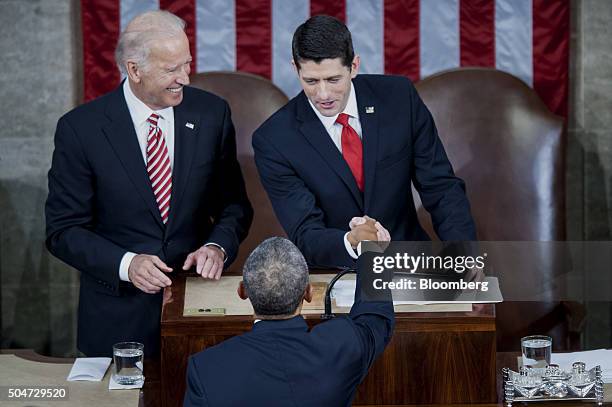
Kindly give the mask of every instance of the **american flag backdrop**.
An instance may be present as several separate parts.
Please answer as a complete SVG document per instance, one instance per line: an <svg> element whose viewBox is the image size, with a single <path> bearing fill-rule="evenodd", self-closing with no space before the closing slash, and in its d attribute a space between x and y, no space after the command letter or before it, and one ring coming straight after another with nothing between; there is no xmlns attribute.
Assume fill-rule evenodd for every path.
<svg viewBox="0 0 612 407"><path fill-rule="evenodd" d="M114 49L120 32L133 17L142 12L159 8L169 10L185 20L193 58L192 72L238 70L257 74L270 79L291 98L299 91L299 85L291 66L291 38L296 27L313 14L326 14L334 16L345 22L351 31L356 52L361 55L361 73L381 73L405 75L416 81L443 70L459 67L475 66L492 67L514 74L535 89L551 111L567 118L569 53L569 0L81 0L84 67L84 94L87 101L112 90L119 83L120 77L114 61Z"/></svg>

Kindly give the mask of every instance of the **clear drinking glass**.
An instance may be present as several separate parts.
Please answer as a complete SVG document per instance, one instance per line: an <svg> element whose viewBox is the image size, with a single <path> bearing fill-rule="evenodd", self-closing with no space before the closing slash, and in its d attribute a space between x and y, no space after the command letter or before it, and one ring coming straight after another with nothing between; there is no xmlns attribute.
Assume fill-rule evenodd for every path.
<svg viewBox="0 0 612 407"><path fill-rule="evenodd" d="M137 385L142 383L144 379L143 372L143 354L144 346L142 343L134 342L123 342L113 345L113 358L114 364L113 373L113 377L116 382L123 385Z"/></svg>
<svg viewBox="0 0 612 407"><path fill-rule="evenodd" d="M524 337L521 340L522 360L523 366L528 366L535 369L545 369L550 364L552 347L552 340L549 336L536 335Z"/></svg>

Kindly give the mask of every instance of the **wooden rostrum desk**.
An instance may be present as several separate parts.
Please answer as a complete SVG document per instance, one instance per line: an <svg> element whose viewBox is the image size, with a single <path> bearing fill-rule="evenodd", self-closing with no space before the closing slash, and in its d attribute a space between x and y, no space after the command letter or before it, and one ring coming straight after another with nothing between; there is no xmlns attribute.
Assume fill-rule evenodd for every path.
<svg viewBox="0 0 612 407"><path fill-rule="evenodd" d="M353 405L461 404L486 403L496 403L496 369L495 324L494 305L487 304L475 307L469 312L401 312L396 308L396 323L393 338L382 356L375 362L365 380L359 387ZM173 285L166 289L161 322L161 358L160 362L161 406L182 406L186 383L187 360L190 355L250 330L253 324L253 315L197 316L183 316L187 274L173 276ZM321 322L320 312L304 315L310 328ZM223 296L237 299L236 286L224 288ZM317 274L311 274L311 281L317 278Z"/></svg>

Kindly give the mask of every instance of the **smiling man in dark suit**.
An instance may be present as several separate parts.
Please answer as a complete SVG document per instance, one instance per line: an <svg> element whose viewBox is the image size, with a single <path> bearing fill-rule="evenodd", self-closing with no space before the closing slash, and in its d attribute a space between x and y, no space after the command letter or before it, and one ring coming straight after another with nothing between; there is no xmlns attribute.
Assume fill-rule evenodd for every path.
<svg viewBox="0 0 612 407"><path fill-rule="evenodd" d="M424 206L431 214L434 227L441 240L476 240L475 230L463 181L455 176L436 131L432 117L409 80L404 77L376 75L358 75L360 60L354 53L350 32L343 23L329 16L314 16L296 29L292 43L293 62L303 91L265 122L253 135L256 164L263 184L270 198L278 218L289 237L301 250L310 264L317 266L353 266L358 243L363 240L425 240L430 239L419 224L411 191L411 181L419 193Z"/></svg>
<svg viewBox="0 0 612 407"><path fill-rule="evenodd" d="M364 268L358 273L354 303L349 314L317 325L310 330L301 313L303 301L311 302L312 294L307 263L297 247L285 238L275 237L262 242L249 256L244 266L243 275L238 291L241 298L250 300L254 310L255 324L250 332L232 338L190 357L188 366L187 387L184 402L185 407L261 406L272 407L279 406L330 407L350 406L358 385L363 381L375 359L382 354L391 338L395 320L390 290L381 290L371 299L367 290L361 291Z"/></svg>
<svg viewBox="0 0 612 407"><path fill-rule="evenodd" d="M111 355L114 342L137 341L145 343L145 353L152 354L158 350L162 289L172 284L166 274L177 268L194 268L201 277L218 279L224 267L234 260L241 240L246 236L252 217L252 209L247 198L240 168L236 159L235 136L227 102L211 94L188 87L191 58L184 22L173 14L163 11L151 11L135 17L121 34L116 51L117 64L126 78L116 90L69 112L59 120L55 137L55 149L49 176L49 193L46 205L47 246L53 254L81 272L77 347L88 356Z"/></svg>

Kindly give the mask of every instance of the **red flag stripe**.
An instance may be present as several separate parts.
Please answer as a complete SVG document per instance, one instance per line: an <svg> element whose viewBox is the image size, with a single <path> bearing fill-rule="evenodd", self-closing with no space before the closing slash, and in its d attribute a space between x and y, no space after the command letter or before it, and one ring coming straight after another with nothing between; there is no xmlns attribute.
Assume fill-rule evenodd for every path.
<svg viewBox="0 0 612 407"><path fill-rule="evenodd" d="M413 81L417 81L419 77L419 0L385 0L384 7L384 39L385 47L384 51L385 73L392 74L396 74L408 76Z"/></svg>
<svg viewBox="0 0 612 407"><path fill-rule="evenodd" d="M533 0L533 32L532 36L533 46L533 86L550 110L559 115L567 118L569 79L568 81L569 61L569 0Z"/></svg>
<svg viewBox="0 0 612 407"><path fill-rule="evenodd" d="M237 70L253 73L271 79L272 63L272 51L271 0L235 0L236 36L236 62Z"/></svg>
<svg viewBox="0 0 612 407"><path fill-rule="evenodd" d="M346 1L344 0L333 1L325 0L310 0L310 16L319 15L328 15L336 18L343 22L346 22Z"/></svg>
<svg viewBox="0 0 612 407"><path fill-rule="evenodd" d="M494 0L460 0L460 66L471 66L495 67L495 30L494 26L495 12L495 5Z"/></svg>
<svg viewBox="0 0 612 407"><path fill-rule="evenodd" d="M196 0L159 0L160 8L161 9L169 11L175 14L181 18L186 22L186 29L185 29L189 42L190 50L192 57L191 69L193 73L197 72L196 59L197 61L196 54L197 49L196 46L196 27Z"/></svg>
<svg viewBox="0 0 612 407"><path fill-rule="evenodd" d="M120 76L115 62L114 53L120 31L120 9L119 0L81 0L81 9L83 44L84 96L85 102L113 90L120 83Z"/></svg>

